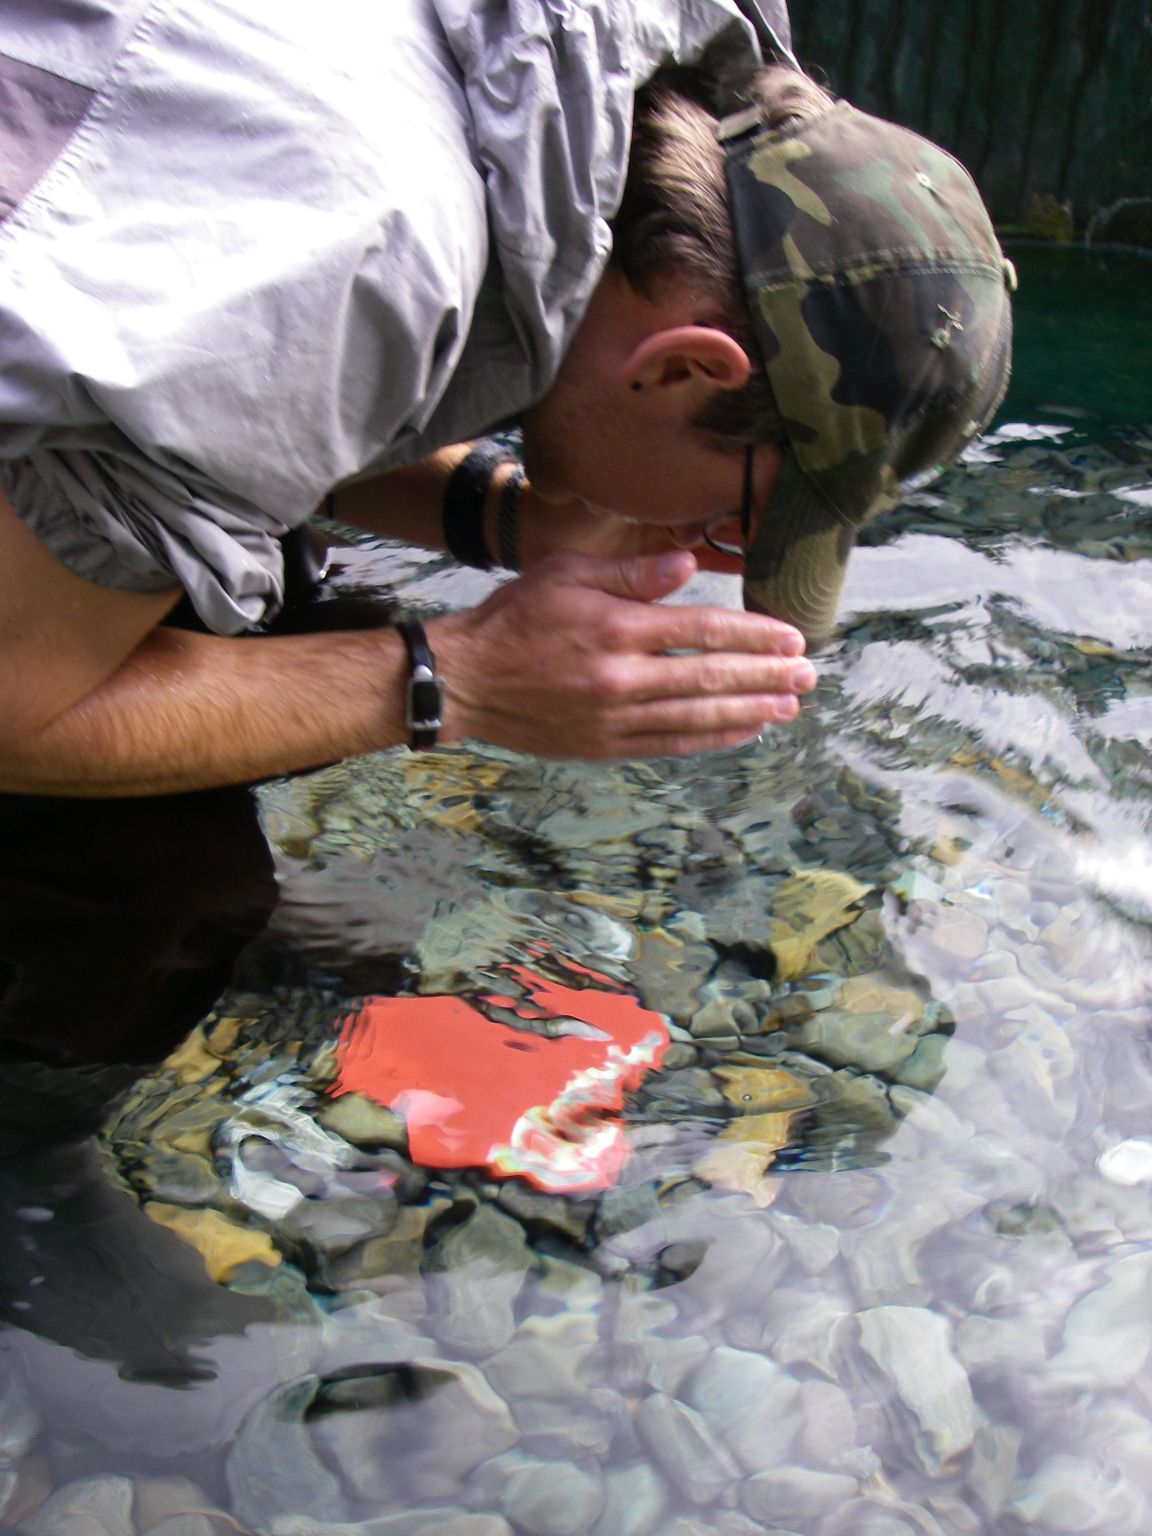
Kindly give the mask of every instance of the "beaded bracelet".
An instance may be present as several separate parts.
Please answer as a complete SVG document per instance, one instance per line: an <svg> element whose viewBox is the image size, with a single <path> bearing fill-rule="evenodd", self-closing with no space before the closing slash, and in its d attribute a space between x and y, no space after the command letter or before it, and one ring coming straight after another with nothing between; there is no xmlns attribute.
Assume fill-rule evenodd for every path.
<svg viewBox="0 0 1152 1536"><path fill-rule="evenodd" d="M526 476L522 467L517 464L510 473L501 490L498 512L497 533L499 560L501 566L512 571L519 570L518 531L520 497Z"/></svg>
<svg viewBox="0 0 1152 1536"><path fill-rule="evenodd" d="M499 443L489 438L478 443L452 471L445 488L442 511L444 540L449 553L460 563L480 569L490 569L495 563L484 536L484 516L486 497L494 471L501 463L512 462L513 456Z"/></svg>

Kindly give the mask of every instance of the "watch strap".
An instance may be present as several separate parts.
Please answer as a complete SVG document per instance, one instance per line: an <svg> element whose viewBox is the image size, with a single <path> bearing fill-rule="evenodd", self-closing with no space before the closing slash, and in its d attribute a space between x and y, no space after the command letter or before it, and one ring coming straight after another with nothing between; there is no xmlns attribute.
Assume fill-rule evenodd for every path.
<svg viewBox="0 0 1152 1536"><path fill-rule="evenodd" d="M443 680L437 675L434 656L429 646L423 625L414 618L396 622L396 627L404 642L408 654L409 668L406 691L406 707L405 720L410 732L410 746L412 750L426 750L435 746L442 721L444 694Z"/></svg>

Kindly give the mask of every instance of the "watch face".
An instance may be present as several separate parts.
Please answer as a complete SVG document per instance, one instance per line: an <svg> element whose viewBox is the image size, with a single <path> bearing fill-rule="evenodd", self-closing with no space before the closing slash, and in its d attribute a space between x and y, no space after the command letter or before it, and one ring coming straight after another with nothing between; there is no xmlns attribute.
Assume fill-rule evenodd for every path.
<svg viewBox="0 0 1152 1536"><path fill-rule="evenodd" d="M436 730L442 725L443 684L437 678L411 678L408 685L408 712L407 725L414 730Z"/></svg>

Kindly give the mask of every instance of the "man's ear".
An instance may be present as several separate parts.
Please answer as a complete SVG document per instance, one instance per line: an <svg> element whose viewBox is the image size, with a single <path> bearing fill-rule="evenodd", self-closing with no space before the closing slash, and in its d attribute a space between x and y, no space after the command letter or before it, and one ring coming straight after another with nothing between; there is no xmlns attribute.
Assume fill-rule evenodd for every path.
<svg viewBox="0 0 1152 1536"><path fill-rule="evenodd" d="M686 404L693 408L718 389L733 390L743 388L749 380L751 364L742 347L724 331L709 326L683 325L653 332L637 344L624 363L621 377L626 388L638 392L648 391L653 403Z"/></svg>

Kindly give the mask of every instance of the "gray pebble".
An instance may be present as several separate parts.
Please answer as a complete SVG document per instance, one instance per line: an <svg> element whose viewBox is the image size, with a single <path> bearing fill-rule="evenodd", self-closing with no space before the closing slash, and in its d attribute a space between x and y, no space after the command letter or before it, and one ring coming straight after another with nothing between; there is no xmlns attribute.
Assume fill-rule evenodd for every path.
<svg viewBox="0 0 1152 1536"><path fill-rule="evenodd" d="M604 1473L604 1505L600 1516L590 1536L653 1536L654 1532L664 1529L662 1522L668 1506L668 1487L650 1462L641 1459L622 1466L607 1467Z"/></svg>
<svg viewBox="0 0 1152 1536"><path fill-rule="evenodd" d="M730 1454L711 1432L701 1415L673 1398L657 1393L645 1398L637 1410L635 1424L641 1442L669 1480L694 1504L702 1505L714 1502L735 1491L742 1474Z"/></svg>
<svg viewBox="0 0 1152 1536"><path fill-rule="evenodd" d="M728 1449L746 1472L761 1472L779 1464L785 1456L796 1430L796 1407L800 1389L795 1379L765 1356L721 1346L712 1351L687 1382L682 1394L685 1402L699 1413L707 1426Z"/></svg>
<svg viewBox="0 0 1152 1536"><path fill-rule="evenodd" d="M24 1520L20 1528L23 1536L135 1536L133 1517L133 1486L130 1478L115 1476L95 1476L69 1482L55 1492L31 1515Z"/></svg>
<svg viewBox="0 0 1152 1536"><path fill-rule="evenodd" d="M781 1468L760 1472L744 1480L740 1494L742 1508L753 1518L777 1526L784 1522L806 1528L838 1509L858 1492L856 1479L845 1475L797 1468Z"/></svg>
<svg viewBox="0 0 1152 1536"><path fill-rule="evenodd" d="M468 1480L468 1498L473 1507L495 1506L509 1521L536 1536L581 1536L590 1529L601 1513L605 1498L602 1478L597 1467L581 1467L569 1462L541 1460L515 1450L483 1463Z"/></svg>

